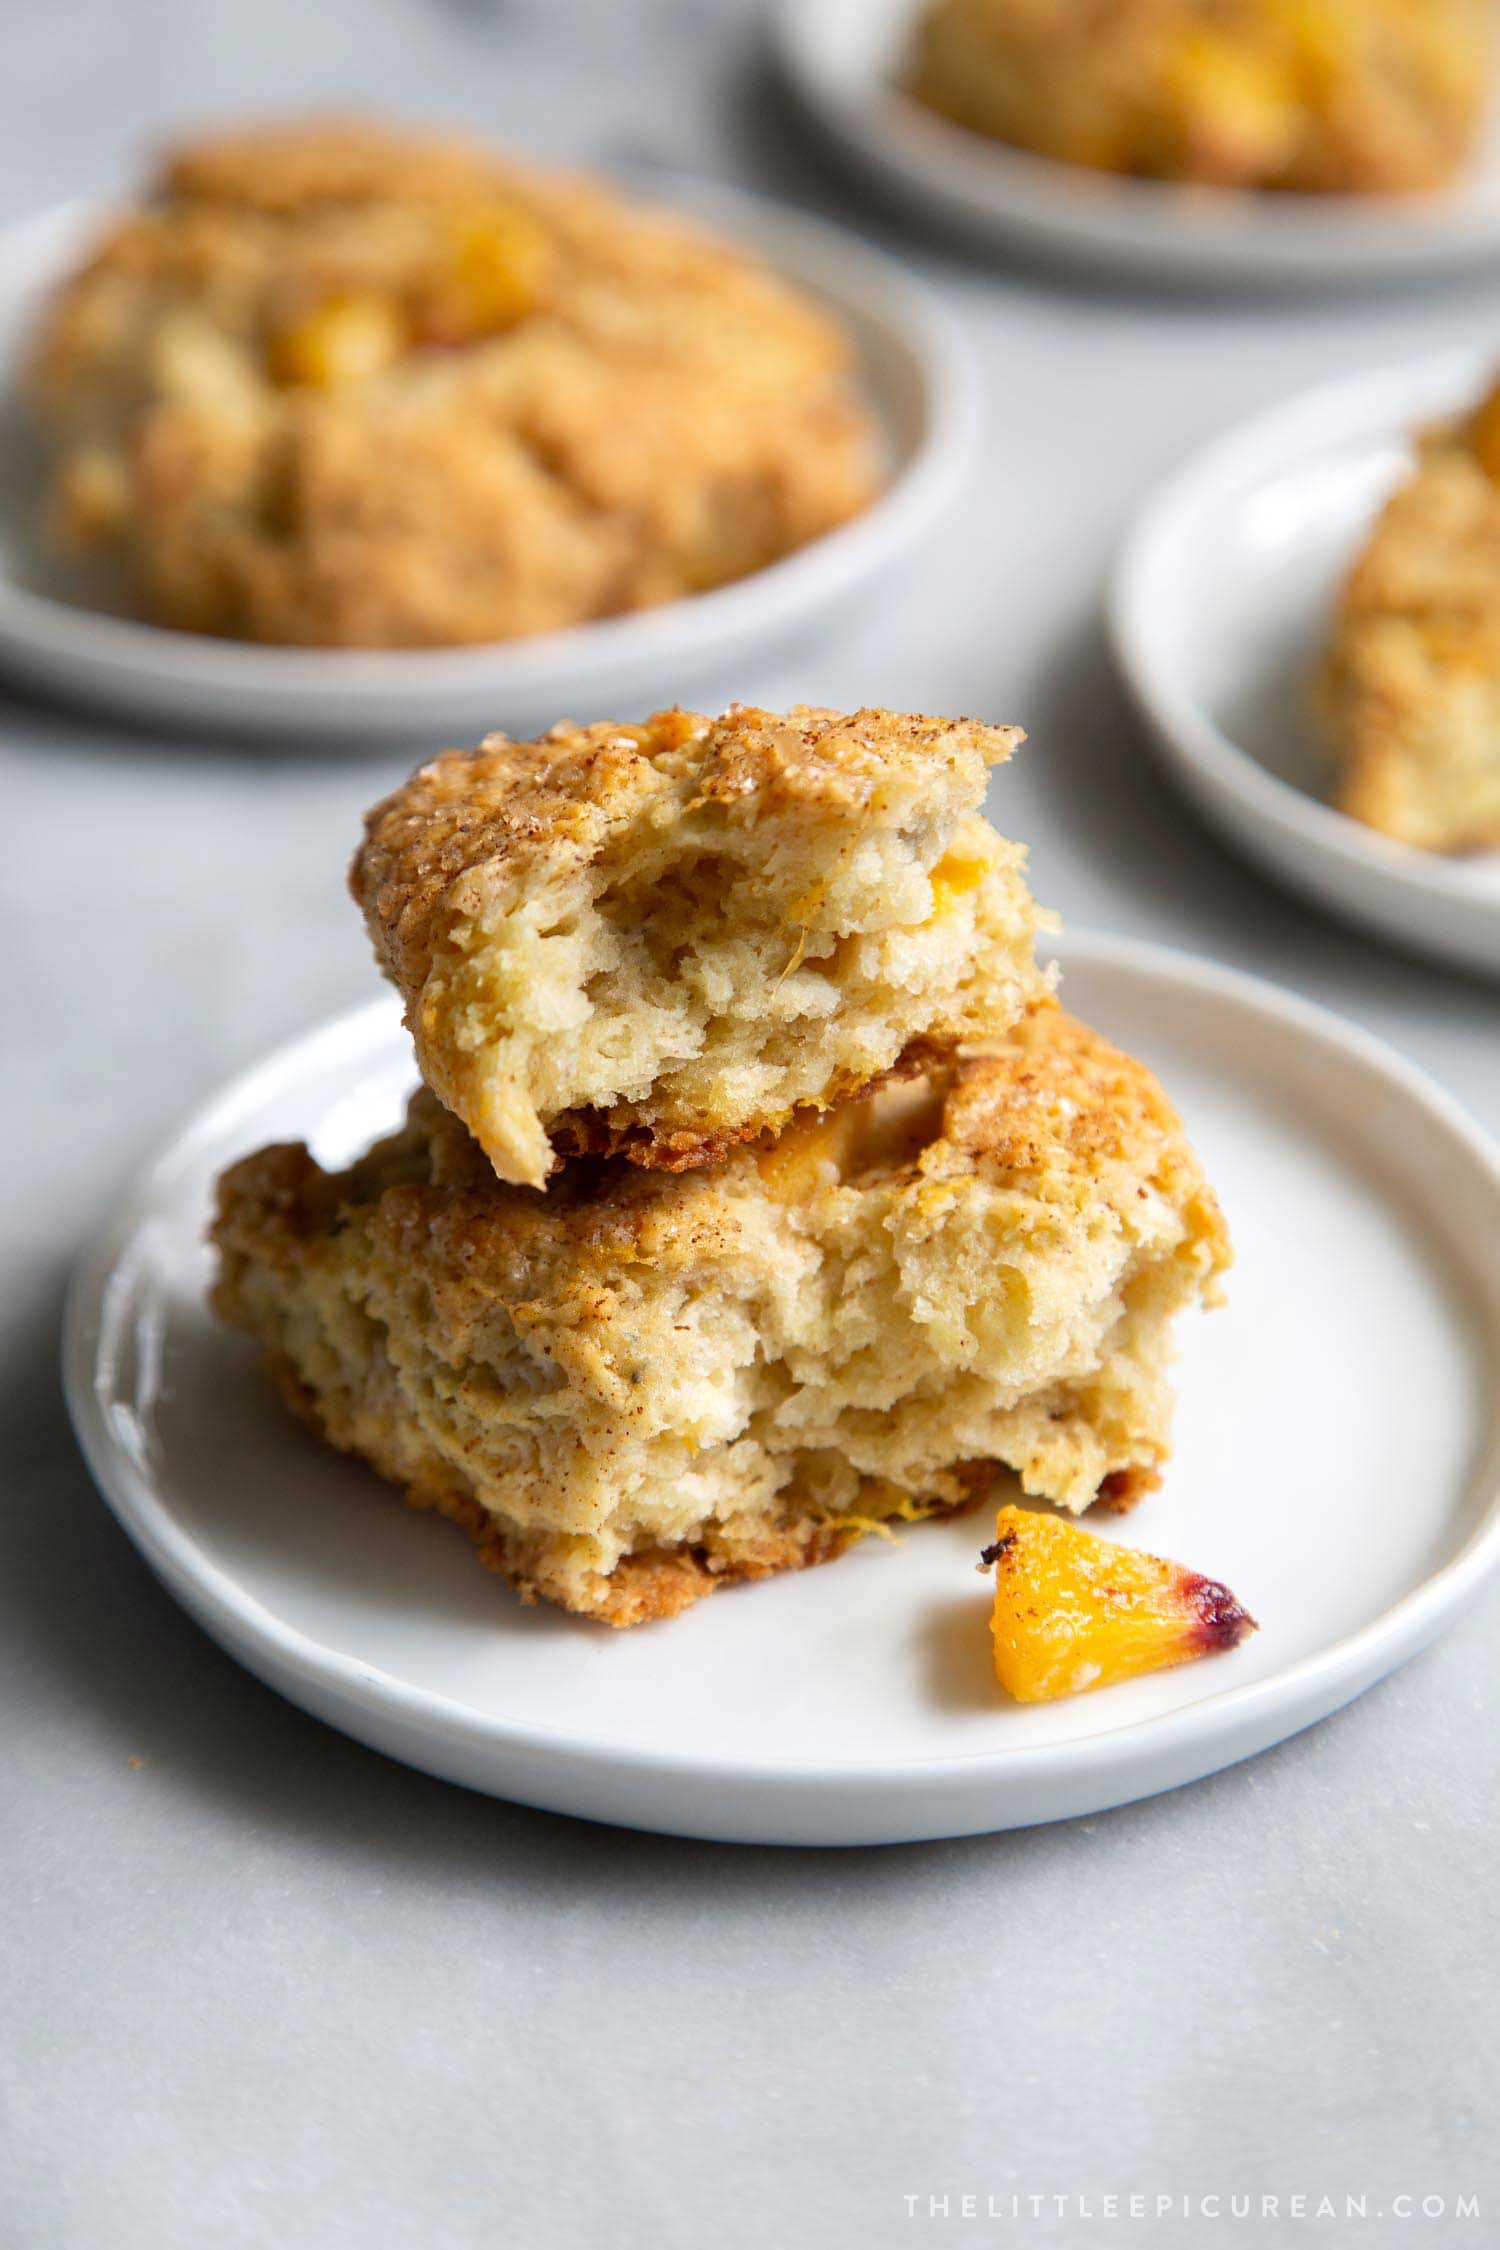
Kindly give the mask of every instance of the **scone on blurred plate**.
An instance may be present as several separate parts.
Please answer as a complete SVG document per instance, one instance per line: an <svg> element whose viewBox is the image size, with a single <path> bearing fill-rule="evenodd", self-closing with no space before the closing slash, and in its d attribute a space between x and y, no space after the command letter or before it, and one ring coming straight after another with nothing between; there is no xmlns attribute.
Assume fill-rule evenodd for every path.
<svg viewBox="0 0 1500 2250"><path fill-rule="evenodd" d="M501 1184L465 1129L426 1091L415 1096L406 1126L343 1173L325 1174L302 1146L268 1148L233 1167L219 1188L217 1311L258 1340L284 1396L315 1428L472 1534L482 1558L523 1592L621 1627L672 1614L723 1583L828 1560L868 1531L969 1506L1010 1467L1028 1491L1079 1511L1098 1498L1124 1506L1153 1484L1169 1446L1171 1321L1188 1304L1212 1301L1229 1249L1218 1206L1151 1073L1045 1002L985 1055L934 1054L924 1079L887 1087L698 1171L655 1173L614 1160L572 1162L543 1195Z"/></svg>
<svg viewBox="0 0 1500 2250"><path fill-rule="evenodd" d="M1001 1034L1047 987L1032 954L1038 915L1024 879L1024 853L979 814L989 767L1011 754L1018 730L886 712L733 708L716 720L674 709L638 725L560 726L534 743L493 736L478 751L441 755L371 813L351 877L383 969L402 993L423 1079L474 1133L501 1178L539 1186L568 1154L620 1152L641 1165L676 1168L707 1163L732 1144L782 1127L799 1107L830 1108L886 1072L918 1068L931 1046Z"/></svg>
<svg viewBox="0 0 1500 2250"><path fill-rule="evenodd" d="M49 309L31 357L26 388L55 445L51 521L66 546L108 562L128 603L161 625L269 643L379 647L495 642L669 601L757 570L860 512L879 487L878 445L847 337L812 303L754 259L680 221L571 178L504 160L480 145L353 122L312 121L214 137L170 157L142 207L117 220Z"/></svg>
<svg viewBox="0 0 1500 2250"><path fill-rule="evenodd" d="M1341 809L1380 832L1421 849L1450 854L1500 849L1500 391L1497 386L1469 417L1425 435L1415 469L1388 501L1340 593L1330 648L1319 682L1318 704L1339 764L1335 800Z"/></svg>
<svg viewBox="0 0 1500 2250"><path fill-rule="evenodd" d="M1490 92L1492 0L1104 0L931 0L920 16L908 68L909 89L921 102L972 129L1040 154L1105 171L1219 185L1329 193L1407 193L1441 186L1454 175L1471 149Z"/></svg>

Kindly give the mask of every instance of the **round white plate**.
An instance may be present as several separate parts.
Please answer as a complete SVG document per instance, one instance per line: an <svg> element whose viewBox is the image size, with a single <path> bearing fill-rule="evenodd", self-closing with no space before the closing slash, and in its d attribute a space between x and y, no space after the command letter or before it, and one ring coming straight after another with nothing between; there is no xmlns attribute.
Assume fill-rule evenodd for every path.
<svg viewBox="0 0 1500 2250"><path fill-rule="evenodd" d="M1460 183L1431 197L1282 196L1121 178L1029 154L952 124L902 95L898 80L918 0L777 0L772 32L781 65L803 101L846 156L878 186L996 248L1103 269L1141 281L1225 288L1299 287L1418 279L1500 256L1500 118L1494 121Z"/></svg>
<svg viewBox="0 0 1500 2250"><path fill-rule="evenodd" d="M466 1541L295 1426L272 1395L245 1340L218 1331L204 1307L211 1180L228 1160L267 1140L307 1137L323 1162L343 1162L399 1115L412 1067L393 1003L375 1003L285 1048L211 1103L136 1187L75 1280L64 1357L72 1414L93 1470L124 1527L169 1589L231 1653L301 1706L390 1755L475 1788L593 1819L723 1840L848 1845L979 1832L1084 1813L1185 1783L1257 1751L1334 1710L1432 1638L1500 1559L1500 1156L1438 1090L1380 1045L1267 985L1157 949L1089 938L1062 947L1068 1003L1161 1068L1225 1202L1238 1247L1228 1308L1186 1325L1177 1449L1164 1490L1106 1530L1227 1580L1262 1624L1234 1653L1048 1706L1018 1707L999 1694L990 1671L987 1581L974 1572L989 1514L916 1529L898 1547L871 1540L828 1568L721 1593L672 1623L620 1634L518 1601L473 1562Z"/></svg>
<svg viewBox="0 0 1500 2250"><path fill-rule="evenodd" d="M1109 627L1120 670L1170 773L1227 839L1315 900L1398 942L1491 973L1500 972L1500 854L1461 859L1418 851L1384 837L1328 805L1329 765L1309 709L1310 682L1339 583L1382 503L1412 463L1411 430L1472 400L1492 370L1494 353L1473 351L1331 382L1241 426L1191 459L1150 500L1126 538L1108 596Z"/></svg>
<svg viewBox="0 0 1500 2250"><path fill-rule="evenodd" d="M806 630L811 619L860 595L923 538L951 498L978 438L978 393L962 339L941 305L896 266L848 235L759 199L710 186L654 179L650 193L763 256L837 316L855 337L863 383L882 427L890 475L886 490L862 516L743 581L665 607L515 642L449 650L333 651L270 648L175 632L90 607L82 581L62 573L40 548L38 449L16 398L15 366L47 293L73 266L106 217L99 208L72 204L0 235L0 521L0 668L51 693L147 721L244 733L344 739L473 735L496 726L527 734L558 720L638 715L699 676L722 672Z"/></svg>

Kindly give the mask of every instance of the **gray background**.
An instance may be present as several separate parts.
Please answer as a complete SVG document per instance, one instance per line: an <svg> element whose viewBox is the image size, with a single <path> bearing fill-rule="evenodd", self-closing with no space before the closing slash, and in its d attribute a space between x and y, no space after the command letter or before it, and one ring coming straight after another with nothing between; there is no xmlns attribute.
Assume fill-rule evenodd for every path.
<svg viewBox="0 0 1500 2250"><path fill-rule="evenodd" d="M74 1248L179 1113L264 1048L372 990L365 944L339 878L361 808L411 763L171 742L0 700L7 1106L0 1366L7 1476L0 1526L0 1976L0 2245L92 2250L201 2246L760 2245L1242 2239L1497 2240L1493 1600L1357 1707L1253 1764L1159 1801L1044 1832L850 1855L732 1850L609 1832L467 1796L389 1764L314 1724L238 1671L159 1592L107 1516L73 1450L53 1376L60 1289ZM1265 887L1209 841L1143 763L1103 664L1094 618L1099 572L1133 501L1200 434L1329 370L1500 333L1500 279L1392 298L1249 306L1123 294L979 266L859 206L802 135L760 65L750 5L417 5L415 0L10 0L0 123L0 214L123 180L143 138L191 117L324 96L382 100L597 162L645 156L771 188L867 225L942 289L984 356L991 424L983 489L876 612L771 668L705 685L703 694L871 701L1024 720L1033 739L1006 792L1042 894L1076 924L1156 937L1268 973L1392 1039L1493 1125L1500 1120L1500 995L1368 944ZM1132 2191L1487 2196L1479 2225L1091 2221L928 2218L927 2195ZM1247 1436L1275 1472L1276 1436L1246 1399Z"/></svg>

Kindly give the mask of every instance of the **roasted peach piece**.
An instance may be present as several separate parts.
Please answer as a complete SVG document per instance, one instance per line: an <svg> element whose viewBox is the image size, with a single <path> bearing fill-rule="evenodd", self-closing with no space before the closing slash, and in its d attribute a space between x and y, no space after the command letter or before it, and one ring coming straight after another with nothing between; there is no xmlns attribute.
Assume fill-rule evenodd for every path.
<svg viewBox="0 0 1500 2250"><path fill-rule="evenodd" d="M368 380L387 371L406 347L407 335L399 307L387 297L375 291L347 291L334 294L313 311L272 335L269 348L270 373L279 385L330 389Z"/></svg>
<svg viewBox="0 0 1500 2250"><path fill-rule="evenodd" d="M1237 1645L1256 1624L1229 1589L1164 1558L1101 1539L1071 1521L1007 1505L998 1512L996 1541L982 1555L997 1573L992 1624L996 1675L1001 1686L1019 1702L1043 1702L1178 1664Z"/></svg>
<svg viewBox="0 0 1500 2250"><path fill-rule="evenodd" d="M483 205L451 215L446 222L446 237L432 274L415 309L415 327L420 341L455 346L474 343L505 332L539 307L552 264L552 246L542 228L524 212L496 205Z"/></svg>

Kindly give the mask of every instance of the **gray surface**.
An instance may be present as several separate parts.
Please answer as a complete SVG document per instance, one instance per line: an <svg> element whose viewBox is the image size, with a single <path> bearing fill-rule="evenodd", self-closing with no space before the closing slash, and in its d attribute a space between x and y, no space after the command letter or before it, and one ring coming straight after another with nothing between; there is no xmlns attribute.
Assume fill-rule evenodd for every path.
<svg viewBox="0 0 1500 2250"><path fill-rule="evenodd" d="M539 2245L848 2246L993 2240L1495 2241L1500 2225L1495 2143L1494 1600L1362 1704L1253 1765L1160 1801L1050 1831L881 1853L776 1855L610 1833L467 1796L399 1769L321 1729L238 1672L158 1592L98 1502L72 1448L52 1372L60 1290L69 1258L131 1166L228 1070L371 987L363 940L339 879L360 810L402 767L148 741L10 701L0 706L8 1093L0 1357L9 1480L0 1525L0 2000L0 2244L73 2250ZM868 223L944 287L987 358L993 432L975 505L868 622L725 694L871 700L1024 719L1034 740L1006 787L1007 822L1033 840L1037 888L1075 923L1155 936L1271 974L1393 1039L1492 1124L1500 1120L1500 994L1367 945L1263 886L1210 843L1143 764L1102 664L1091 617L1099 570L1132 499L1197 434L1318 375L1500 329L1495 282L1439 295L1282 308L1183 304L982 273L871 214ZM10 66L0 100L0 213L110 181L141 132L183 115L318 95L382 97L594 157L641 151L850 209L754 68L749 9L219 0L24 2L6 11ZM1368 2196L1370 2222L1042 2216L964 2220L958 2197L1107 2192ZM1399 2193L1481 2196L1479 2222L1390 2217ZM1276 1473L1276 1434L1245 1399L1246 1436Z"/></svg>

